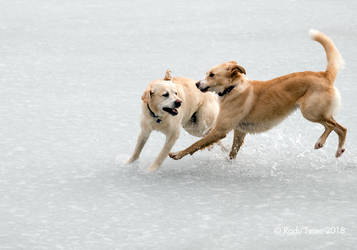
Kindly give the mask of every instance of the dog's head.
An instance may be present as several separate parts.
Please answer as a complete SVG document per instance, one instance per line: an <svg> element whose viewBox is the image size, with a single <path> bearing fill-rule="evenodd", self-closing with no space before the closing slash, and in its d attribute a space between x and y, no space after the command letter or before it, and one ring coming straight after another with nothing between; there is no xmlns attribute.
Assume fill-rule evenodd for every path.
<svg viewBox="0 0 357 250"><path fill-rule="evenodd" d="M197 82L196 85L202 92L211 91L218 93L220 93L230 86L238 84L241 79L245 77L246 73L245 69L234 61L229 61L231 62L224 63L216 66L210 69L206 74L206 78Z"/></svg>
<svg viewBox="0 0 357 250"><path fill-rule="evenodd" d="M163 115L167 113L175 117L178 113L178 108L181 106L182 102L181 98L178 96L178 92L176 86L172 81L164 80L156 80L151 82L148 87L144 92L142 96L142 102L149 104L150 109L157 115Z"/></svg>

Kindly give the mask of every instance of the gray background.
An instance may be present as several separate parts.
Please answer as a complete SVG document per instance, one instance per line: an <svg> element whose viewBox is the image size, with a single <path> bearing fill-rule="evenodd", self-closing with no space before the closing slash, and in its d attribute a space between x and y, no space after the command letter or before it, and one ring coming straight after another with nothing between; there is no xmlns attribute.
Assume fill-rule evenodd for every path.
<svg viewBox="0 0 357 250"><path fill-rule="evenodd" d="M357 242L357 189L356 76L357 1L232 1L120 1L80 0L76 1L32 0L0 0L0 249L295 249L353 249ZM339 75L335 84L341 92L343 106L336 119L348 129L345 155L336 161L337 136L332 133L323 149L316 151L312 147L324 128L304 120L298 110L277 127L263 134L249 135L237 159L231 162L217 147L210 152L204 151L178 161L167 159L159 171L151 174L145 171L159 151L164 141L163 134L153 133L139 162L130 167L123 165L133 151L139 130L140 97L150 80L163 77L166 68L172 69L174 75L200 79L211 66L229 60L235 60L246 68L249 79L267 79L296 71L325 69L326 61L322 47L308 38L308 28L316 28L328 34L335 42L346 62L346 67ZM173 150L182 149L197 140L183 131ZM230 135L223 141L228 147L232 140ZM300 232L311 228L317 232ZM327 234L342 228L342 232Z"/></svg>

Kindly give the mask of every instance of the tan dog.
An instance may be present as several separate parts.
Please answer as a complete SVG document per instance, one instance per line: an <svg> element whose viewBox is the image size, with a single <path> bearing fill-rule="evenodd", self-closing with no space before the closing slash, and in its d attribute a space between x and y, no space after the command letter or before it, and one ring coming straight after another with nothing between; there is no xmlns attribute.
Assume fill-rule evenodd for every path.
<svg viewBox="0 0 357 250"><path fill-rule="evenodd" d="M163 80L155 80L151 82L145 91L142 96L142 102L141 132L138 138L135 150L128 163L135 161L139 156L152 130L158 130L166 135L166 141L164 146L153 164L148 169L152 171L157 169L168 155L175 142L179 136L181 127L182 127L190 134L196 136L201 137L207 134L214 126L219 110L218 98L212 93L202 93L195 85L195 80L179 77L172 78L168 69Z"/></svg>
<svg viewBox="0 0 357 250"><path fill-rule="evenodd" d="M234 61L222 64L212 68L207 74L206 79L195 84L202 91L215 91L220 97L220 110L215 128L206 136L186 149L176 153L170 153L170 157L177 160L188 154L191 154L225 137L229 131L234 130L234 137L230 155L231 159L235 158L239 149L243 143L246 133L257 133L265 131L278 124L294 110L299 107L303 115L307 120L321 124L326 128L316 143L315 149L322 148L331 130L338 134L339 140L336 157L341 156L344 151L344 144L347 130L333 119L333 115L340 103L339 91L333 85L338 71L343 63L341 55L330 38L318 31L310 30L310 35L312 39L321 43L325 50L328 62L326 71L320 72L313 72L309 71L293 73L267 81L247 80L245 69Z"/></svg>

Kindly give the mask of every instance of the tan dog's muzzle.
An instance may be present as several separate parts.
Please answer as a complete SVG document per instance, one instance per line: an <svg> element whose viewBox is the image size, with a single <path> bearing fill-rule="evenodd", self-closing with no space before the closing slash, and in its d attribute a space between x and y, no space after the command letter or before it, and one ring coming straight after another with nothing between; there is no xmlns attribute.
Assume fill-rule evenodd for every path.
<svg viewBox="0 0 357 250"><path fill-rule="evenodd" d="M201 92L205 92L208 91L209 87L210 86L206 86L206 80L201 80L197 82L196 81L196 86L199 90L200 89Z"/></svg>

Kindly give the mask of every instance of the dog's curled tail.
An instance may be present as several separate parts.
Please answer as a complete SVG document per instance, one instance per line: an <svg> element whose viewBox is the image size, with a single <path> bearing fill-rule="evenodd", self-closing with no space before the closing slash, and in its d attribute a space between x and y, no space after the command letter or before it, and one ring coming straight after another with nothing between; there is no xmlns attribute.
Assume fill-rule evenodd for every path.
<svg viewBox="0 0 357 250"><path fill-rule="evenodd" d="M328 77L332 84L333 83L339 70L343 67L344 63L344 62L341 55L331 39L327 36L321 32L313 29L310 29L309 33L312 40L314 40L318 42L324 47L326 54L327 58L327 62L328 62L326 70Z"/></svg>

